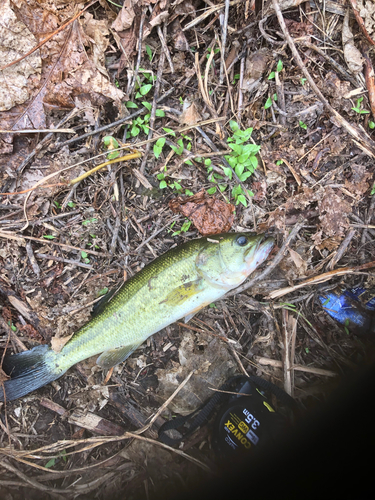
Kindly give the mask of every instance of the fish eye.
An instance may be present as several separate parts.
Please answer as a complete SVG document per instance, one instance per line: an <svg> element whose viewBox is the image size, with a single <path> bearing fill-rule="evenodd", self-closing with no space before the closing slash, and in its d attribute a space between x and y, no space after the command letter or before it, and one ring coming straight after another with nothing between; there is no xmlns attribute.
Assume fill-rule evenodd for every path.
<svg viewBox="0 0 375 500"><path fill-rule="evenodd" d="M248 238L245 236L239 236L236 240L236 242L239 246L243 247L244 246L248 243Z"/></svg>

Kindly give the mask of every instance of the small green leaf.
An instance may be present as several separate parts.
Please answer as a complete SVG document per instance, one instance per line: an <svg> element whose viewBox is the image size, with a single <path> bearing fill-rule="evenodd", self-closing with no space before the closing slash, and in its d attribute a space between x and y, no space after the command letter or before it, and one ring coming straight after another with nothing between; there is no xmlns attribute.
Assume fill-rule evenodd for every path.
<svg viewBox="0 0 375 500"><path fill-rule="evenodd" d="M185 195L192 196L193 196L194 193L190 190L189 189L185 189Z"/></svg>
<svg viewBox="0 0 375 500"><path fill-rule="evenodd" d="M209 195L213 195L217 190L216 186L212 187L207 190L207 192Z"/></svg>
<svg viewBox="0 0 375 500"><path fill-rule="evenodd" d="M231 181L232 179L232 170L228 167L222 167L225 174Z"/></svg>
<svg viewBox="0 0 375 500"><path fill-rule="evenodd" d="M51 459L45 464L45 468L50 468L54 466L56 461L56 460L57 459L53 458Z"/></svg>
<svg viewBox="0 0 375 500"><path fill-rule="evenodd" d="M232 130L234 132L238 130L239 130L239 125L234 121L232 119L229 123L230 127Z"/></svg>
<svg viewBox="0 0 375 500"><path fill-rule="evenodd" d="M206 166L210 166L212 162L211 163L211 159L207 158L204 160L204 163Z"/></svg>
<svg viewBox="0 0 375 500"><path fill-rule="evenodd" d="M107 155L107 159L110 160L117 158L120 156L120 152L118 151L114 151L112 152Z"/></svg>
<svg viewBox="0 0 375 500"><path fill-rule="evenodd" d="M194 164L189 160L185 160L184 163L191 166Z"/></svg>
<svg viewBox="0 0 375 500"><path fill-rule="evenodd" d="M71 208L75 208L76 204L72 201L69 201L67 205Z"/></svg>
<svg viewBox="0 0 375 500"><path fill-rule="evenodd" d="M307 126L303 121L299 121L299 125L302 129L307 130Z"/></svg>
<svg viewBox="0 0 375 500"><path fill-rule="evenodd" d="M138 108L138 105L135 103L131 101L127 101L129 102L126 102L126 107L130 109L133 109Z"/></svg>
<svg viewBox="0 0 375 500"><path fill-rule="evenodd" d="M184 222L181 228L181 232L187 232L189 229L191 225L191 221L189 220L188 220Z"/></svg>
<svg viewBox="0 0 375 500"><path fill-rule="evenodd" d="M149 111L151 111L152 107L152 104L146 101L142 101L142 105Z"/></svg>
<svg viewBox="0 0 375 500"><path fill-rule="evenodd" d="M166 188L167 186L167 184L165 180L162 180L159 185L159 188L162 189Z"/></svg>
<svg viewBox="0 0 375 500"><path fill-rule="evenodd" d="M173 135L171 136L176 137L176 135L174 131L172 129L163 127L163 130L168 134Z"/></svg>
<svg viewBox="0 0 375 500"><path fill-rule="evenodd" d="M158 117L165 117L165 113L164 110L158 109L156 109L155 115Z"/></svg>
<svg viewBox="0 0 375 500"><path fill-rule="evenodd" d="M247 201L244 195L240 195L237 197L236 204L237 205L239 203L243 204L246 208L247 206Z"/></svg>
<svg viewBox="0 0 375 500"><path fill-rule="evenodd" d="M307 80L306 78L301 77L300 82L303 86Z"/></svg>
<svg viewBox="0 0 375 500"><path fill-rule="evenodd" d="M130 131L131 136L134 137L138 135L140 131L140 128L138 127L139 126L133 125Z"/></svg>
<svg viewBox="0 0 375 500"><path fill-rule="evenodd" d="M371 120L369 120L368 125L370 129L374 129L375 127L375 123Z"/></svg>
<svg viewBox="0 0 375 500"><path fill-rule="evenodd" d="M84 251L81 251L81 257L84 258L82 259L87 258L88 254Z"/></svg>
<svg viewBox="0 0 375 500"><path fill-rule="evenodd" d="M152 84L146 84L142 86L141 86L139 90L140 94L143 96L147 94L152 88Z"/></svg>
<svg viewBox="0 0 375 500"><path fill-rule="evenodd" d="M119 148L119 144L117 140L114 137L110 136L106 136L103 138L103 142L105 146L109 149L115 149Z"/></svg>
<svg viewBox="0 0 375 500"><path fill-rule="evenodd" d="M47 239L51 240L56 238L55 236L51 235L43 235L44 238Z"/></svg>
<svg viewBox="0 0 375 500"><path fill-rule="evenodd" d="M275 77L275 72L271 72L269 76L268 75L268 80L276 78Z"/></svg>
<svg viewBox="0 0 375 500"><path fill-rule="evenodd" d="M372 187L371 193L370 194L371 196L375 194L375 181Z"/></svg>
<svg viewBox="0 0 375 500"><path fill-rule="evenodd" d="M264 106L264 109L267 109L271 107L272 105L272 101L271 97L268 97L268 98Z"/></svg>
<svg viewBox="0 0 375 500"><path fill-rule="evenodd" d="M160 137L156 142L155 144L160 148L163 148L165 144L166 140L166 138L164 137Z"/></svg>
<svg viewBox="0 0 375 500"><path fill-rule="evenodd" d="M227 188L227 185L221 184L218 185L220 192L224 192Z"/></svg>
<svg viewBox="0 0 375 500"><path fill-rule="evenodd" d="M279 60L277 64L277 72L281 72L283 68L283 64L282 60Z"/></svg>
<svg viewBox="0 0 375 500"><path fill-rule="evenodd" d="M149 59L151 63L153 55L151 47L148 45L146 45L145 48L146 48L146 52L149 58Z"/></svg>

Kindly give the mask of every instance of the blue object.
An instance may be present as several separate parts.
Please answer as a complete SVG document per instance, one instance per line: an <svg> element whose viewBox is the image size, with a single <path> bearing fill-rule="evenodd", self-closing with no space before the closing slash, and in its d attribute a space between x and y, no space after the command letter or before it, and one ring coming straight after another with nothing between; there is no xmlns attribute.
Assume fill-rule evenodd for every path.
<svg viewBox="0 0 375 500"><path fill-rule="evenodd" d="M345 289L339 288L318 297L324 310L333 318L342 324L361 333L366 333L375 332L375 293L370 294L368 290L359 286L349 289Z"/></svg>

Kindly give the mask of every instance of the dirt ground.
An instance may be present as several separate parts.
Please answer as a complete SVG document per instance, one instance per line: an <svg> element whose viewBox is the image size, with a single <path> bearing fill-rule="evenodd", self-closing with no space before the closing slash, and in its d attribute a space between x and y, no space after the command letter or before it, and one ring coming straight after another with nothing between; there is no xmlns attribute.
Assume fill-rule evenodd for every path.
<svg viewBox="0 0 375 500"><path fill-rule="evenodd" d="M91 358L74 366L60 379L20 399L0 405L0 497L7 500L63 498L74 499L158 498L215 475L215 454L212 445L212 420L184 441L179 448L162 447L157 431L165 420L193 411L231 376L246 373L268 379L294 397L305 411L325 402L344 376L373 359L374 318L361 301L358 310L369 318L365 328L333 320L324 306L329 293L361 286L368 301L375 293L374 207L375 103L373 36L375 21L373 3L363 0L312 1L284 0L259 1L143 0L76 2L64 0L7 1L0 8L0 348L11 355L48 342L57 350L91 317L94 304L163 253L191 239L226 231L267 233L276 239L270 258L239 289L199 312L191 321L174 323L149 338L126 362L104 371ZM177 388L179 392L167 406L162 406ZM0 384L7 378L0 370Z"/></svg>

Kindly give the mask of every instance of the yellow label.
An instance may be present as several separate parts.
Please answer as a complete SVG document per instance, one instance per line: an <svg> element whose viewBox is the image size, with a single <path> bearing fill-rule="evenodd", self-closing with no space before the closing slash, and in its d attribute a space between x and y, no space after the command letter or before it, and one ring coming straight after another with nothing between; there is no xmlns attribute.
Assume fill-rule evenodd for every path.
<svg viewBox="0 0 375 500"><path fill-rule="evenodd" d="M249 428L246 424L245 422L241 421L238 425L239 429L244 433L246 434L248 432Z"/></svg>

